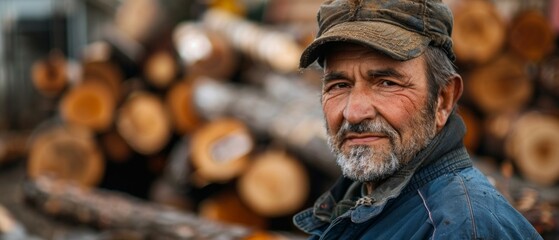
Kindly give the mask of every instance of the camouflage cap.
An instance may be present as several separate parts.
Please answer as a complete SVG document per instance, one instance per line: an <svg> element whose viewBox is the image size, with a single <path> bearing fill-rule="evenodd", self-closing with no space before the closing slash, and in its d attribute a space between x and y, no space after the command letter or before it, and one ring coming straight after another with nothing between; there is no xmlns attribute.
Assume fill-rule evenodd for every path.
<svg viewBox="0 0 559 240"><path fill-rule="evenodd" d="M346 42L359 44L373 48L397 60L408 60L420 56L429 45L440 47L452 61L456 60L452 48L451 34L453 23L453 17L449 8L440 0L327 0L321 6L317 17L319 29L316 39L303 51L300 61L300 67L305 68L324 55L327 43L340 42Z"/></svg>

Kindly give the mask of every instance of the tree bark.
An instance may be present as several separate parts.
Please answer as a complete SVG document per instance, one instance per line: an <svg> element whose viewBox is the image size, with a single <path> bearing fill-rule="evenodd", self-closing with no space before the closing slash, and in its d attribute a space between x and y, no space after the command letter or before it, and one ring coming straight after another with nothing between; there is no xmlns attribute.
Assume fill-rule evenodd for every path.
<svg viewBox="0 0 559 240"><path fill-rule="evenodd" d="M24 185L24 194L29 203L33 205L46 214L91 225L103 229L109 229L130 230L140 235L145 239L241 239L250 235L252 230L239 226L226 225L199 218L192 214L178 211L159 205L146 203L130 196L108 191L91 189L87 190L64 182L42 177L32 181L27 181Z"/></svg>
<svg viewBox="0 0 559 240"><path fill-rule="evenodd" d="M204 15L202 19L203 24L210 29L220 32L230 42L232 46L254 59L268 65L274 69L281 72L295 72L298 70L299 58L302 52L302 47L289 35L276 31L269 30L256 24L240 18L224 11L216 10L208 10Z"/></svg>

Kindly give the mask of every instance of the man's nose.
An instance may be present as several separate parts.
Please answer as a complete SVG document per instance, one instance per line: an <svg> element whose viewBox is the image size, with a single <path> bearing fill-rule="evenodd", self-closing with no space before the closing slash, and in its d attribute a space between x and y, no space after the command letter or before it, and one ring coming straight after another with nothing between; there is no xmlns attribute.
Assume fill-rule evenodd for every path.
<svg viewBox="0 0 559 240"><path fill-rule="evenodd" d="M345 120L352 124L356 124L368 119L374 119L377 113L374 103L372 95L373 94L364 87L354 87L351 92L348 96L346 104L343 113Z"/></svg>

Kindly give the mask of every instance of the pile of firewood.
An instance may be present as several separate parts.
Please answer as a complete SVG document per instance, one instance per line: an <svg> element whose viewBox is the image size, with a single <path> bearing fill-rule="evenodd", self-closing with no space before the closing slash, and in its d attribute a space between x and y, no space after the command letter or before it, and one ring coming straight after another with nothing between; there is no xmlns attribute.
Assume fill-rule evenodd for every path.
<svg viewBox="0 0 559 240"><path fill-rule="evenodd" d="M289 99L284 96L269 96L260 88L267 82L283 87L284 93L289 93L291 87L301 86L300 90L314 94L316 89L301 83L297 73L299 56L305 43L292 34L268 28L221 10L209 9L199 20L182 22L171 28L161 27L162 23L153 20L162 15L155 0L125 1L119 10L112 27L106 31L106 37L86 46L79 60L68 59L57 50L32 65L33 86L46 98L54 99L58 103L55 116L36 127L27 137L27 174L32 180L28 186L42 186L32 181L47 176L87 189L100 188L121 191L160 204L180 209L204 218L241 225L253 229L291 229L290 216L303 208L338 175L325 141L317 99L313 96L309 105L289 106L305 96ZM79 222L98 225L101 220L98 212L80 213L81 209L94 208L104 198L110 198L110 193L87 201L87 193L68 197L73 203L57 202L54 211L44 204L45 198L56 198L58 193L46 189L38 196L35 191L25 191L31 203L43 202L40 209L51 215L67 215ZM134 224L134 216L118 216L123 209L102 212L108 218L122 219L104 223L103 228L118 228L122 221ZM320 189L311 190L311 175L328 176L319 182ZM321 164L326 171L315 173L304 158ZM239 95L237 86L256 86ZM225 91L230 90L229 95L214 93L213 85ZM145 216L146 221L163 221L155 216ZM315 110L312 116L307 116L310 105ZM135 205L125 198L121 205ZM136 22L138 12L143 14L143 20ZM246 114L254 119L242 119L239 114ZM215 115L204 115L205 111L215 111ZM196 232L198 225L190 225L192 231ZM241 105L235 107L230 105L238 100ZM145 214L164 214L150 210ZM82 220L84 213L92 220ZM202 101L195 103L196 96ZM234 236L226 231L224 235Z"/></svg>
<svg viewBox="0 0 559 240"><path fill-rule="evenodd" d="M466 123L468 130L465 143L470 152L484 165L484 169L504 195L542 232L558 233L559 203L557 184L559 180L559 111L559 75L557 71L559 58L557 22L553 23L553 19L557 19L559 3L555 1L526 2L522 1L486 1L482 0L468 1L449 1L455 17L453 34L454 48L457 58L457 66L464 79L465 89L459 110Z"/></svg>
<svg viewBox="0 0 559 240"><path fill-rule="evenodd" d="M312 38L312 32L280 31L227 12L213 9L207 11L197 20L164 27L159 19L164 14L154 0L126 1L115 18L114 25L104 39L86 46L82 59L72 61L56 51L32 66L33 84L41 94L58 102L57 116L40 125L29 136L27 174L35 179L47 175L73 182L81 186L120 190L163 204L193 212L201 217L263 229L271 228L275 219L282 219L284 225L290 225L289 216L301 208L310 206L313 199L337 178L339 171L327 146L319 98L319 73L314 69L298 72L297 65L301 50ZM450 0L455 19L453 37L458 69L465 81L465 92L459 110L469 128L464 144L502 193L542 232L559 232L558 189L559 169L559 54L557 37L542 7L519 6L513 11L504 7L504 1ZM271 12L275 20L289 17Z"/></svg>

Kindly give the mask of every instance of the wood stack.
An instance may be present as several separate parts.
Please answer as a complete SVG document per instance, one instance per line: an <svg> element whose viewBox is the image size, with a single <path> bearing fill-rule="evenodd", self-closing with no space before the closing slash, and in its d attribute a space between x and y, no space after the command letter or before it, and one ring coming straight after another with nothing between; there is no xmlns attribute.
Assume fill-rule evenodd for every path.
<svg viewBox="0 0 559 240"><path fill-rule="evenodd" d="M151 219L157 222L150 229L171 238L180 238L179 234L191 235L204 229L215 235L219 233L202 221L196 226L164 226L166 210L146 208L104 193L97 197L95 188L117 190L198 214L203 218L246 226L260 231L249 239L281 239L265 231L280 225L285 230L291 229L287 222L292 214L305 207L311 194L309 164L323 165L329 180L319 181L326 187L339 174L326 146L317 103L302 96L293 99L307 99L308 104L297 108L288 106L293 103L261 84L252 91L280 104L265 111L240 95L234 96L241 102L233 111L239 111L248 117L252 114L272 113L280 107L286 113L278 115L276 120L255 115L253 121L223 109L201 109L194 102L195 95L209 82L224 86L237 82L241 86L257 83L238 72L249 64L255 64L266 71L278 71L275 82L286 81L279 75L297 72L298 56L303 47L288 34L271 30L227 13L211 10L199 21L183 21L166 32L162 21L150 21L162 16L156 0L125 1L119 10L112 26L106 29L105 37L86 46L71 76L67 59L60 53L54 52L43 60L38 61L34 70L37 89L47 97L56 96L59 105L54 118L37 127L30 138L27 170L30 180L26 194L42 211L50 215L61 216L98 227L144 230L134 219ZM239 36L233 41L233 32L222 32L223 23L235 30L249 31L246 36ZM203 106L225 99L218 93ZM137 211L123 212L134 208L144 209L146 215L136 216ZM283 93L290 93L291 83L283 83ZM312 117L306 117L306 107L314 108ZM132 21L139 13L146 17L140 21ZM216 111L215 118L203 113L211 110ZM286 123L299 123L292 129ZM227 239L237 233L224 233ZM289 113L299 114L292 120ZM52 184L45 177L56 179ZM153 218L160 210L163 215ZM273 147L269 146L271 140L276 142ZM198 220L194 216L186 222ZM301 156L311 160L300 161Z"/></svg>
<svg viewBox="0 0 559 240"><path fill-rule="evenodd" d="M469 130L465 140L466 146L474 157L480 160L478 165L493 165L493 169L509 169L500 174L500 190L540 228L557 232L557 227L542 223L539 218L551 212L558 213L559 199L540 192L556 192L559 181L557 146L559 120L558 115L559 98L556 72L558 55L557 48L557 33L552 27L550 19L556 13L548 11L545 1L529 2L516 1L454 0L449 2L455 16L453 37L458 69L465 82L465 95L460 101L460 111ZM533 196L521 191L521 189L534 189L541 194ZM531 199L539 204L522 204L523 199ZM541 209L542 204L547 206L545 211Z"/></svg>

